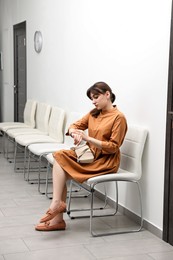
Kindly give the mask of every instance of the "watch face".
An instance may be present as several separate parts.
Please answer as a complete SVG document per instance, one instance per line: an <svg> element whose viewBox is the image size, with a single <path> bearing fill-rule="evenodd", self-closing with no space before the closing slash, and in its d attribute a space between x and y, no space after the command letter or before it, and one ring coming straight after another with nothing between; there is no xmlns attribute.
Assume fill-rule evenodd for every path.
<svg viewBox="0 0 173 260"><path fill-rule="evenodd" d="M42 35L40 31L36 31L34 35L34 46L35 50L37 53L41 52L43 42Z"/></svg>

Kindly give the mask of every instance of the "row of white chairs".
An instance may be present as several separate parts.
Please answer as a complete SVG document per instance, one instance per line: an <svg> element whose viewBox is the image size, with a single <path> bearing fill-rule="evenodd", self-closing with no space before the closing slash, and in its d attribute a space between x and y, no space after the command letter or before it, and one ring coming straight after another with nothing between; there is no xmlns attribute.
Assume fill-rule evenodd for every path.
<svg viewBox="0 0 173 260"><path fill-rule="evenodd" d="M92 236L97 236L140 231L143 226L142 197L140 185L140 181L142 174L142 157L147 136L148 130L144 127L142 127L131 125L128 129L125 139L121 148L121 160L120 167L117 173L108 174L95 177L88 179L84 184L80 184L72 180L70 186L67 212L70 218L74 218L73 212L86 211L86 209L71 209L71 203L72 185L74 184L87 191L91 196L89 211L90 221L90 232ZM39 165L38 169L38 186L40 192L40 185L41 163L42 158L46 159L49 166L53 166L54 159L52 155L53 152L62 149L69 149L73 144L73 140L65 134L69 125L77 120L82 116L78 113L70 113L66 119L66 114L63 109L45 104L36 102L35 107L35 124L29 125L24 119L24 123L11 123L11 125L6 123L0 123L0 129L6 138L11 141L14 141L15 147L14 158L15 166L16 164L17 148L24 148L24 173L27 168L27 175L26 180L29 180L30 166L30 159L34 156L38 158ZM117 215L119 202L118 199L118 182L124 182L136 184L139 196L139 227L130 229L117 230L106 232L94 232L95 227L93 224L93 218L99 216L95 214L94 201L94 194L97 189L96 186L103 183L110 183L115 182L115 200L116 206L115 211L111 214L101 214L102 218L104 216ZM49 176L47 173L46 180L46 195L47 193ZM27 167L26 166L27 153L29 157Z"/></svg>
<svg viewBox="0 0 173 260"><path fill-rule="evenodd" d="M24 150L24 173L25 175L26 167L27 153L31 154L32 152L39 156L41 161L41 157L47 153L66 147L72 146L72 140L64 134L64 131L67 131L65 124L69 125L73 122L79 119L81 115L77 112L73 112L66 116L65 110L56 106L51 106L45 103L39 103L35 101L28 100L25 107L24 114L24 123L0 123L0 129L3 134L4 138L3 147L4 153L8 158L8 146L9 142L14 142L14 170L17 171L17 156L18 148Z"/></svg>

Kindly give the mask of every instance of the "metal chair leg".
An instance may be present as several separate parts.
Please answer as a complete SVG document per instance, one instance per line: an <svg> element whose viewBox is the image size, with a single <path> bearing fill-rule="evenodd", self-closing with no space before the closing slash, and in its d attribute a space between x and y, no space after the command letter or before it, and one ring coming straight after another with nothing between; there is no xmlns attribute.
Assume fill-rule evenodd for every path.
<svg viewBox="0 0 173 260"><path fill-rule="evenodd" d="M3 154L6 159L6 140L7 136L5 132L3 134L3 143L2 141L3 147Z"/></svg>
<svg viewBox="0 0 173 260"><path fill-rule="evenodd" d="M31 155L30 150L28 153L28 164L27 161L27 153L25 150L24 163L24 179L29 182L30 169ZM26 176L26 172L27 174L27 179ZM27 168L26 166L27 163Z"/></svg>
<svg viewBox="0 0 173 260"><path fill-rule="evenodd" d="M14 171L16 172L17 169L16 164L17 150L17 143L15 141L14 154Z"/></svg>
<svg viewBox="0 0 173 260"><path fill-rule="evenodd" d="M48 162L46 176L46 180L45 193L46 197L50 198L48 196L48 188L49 174L51 166L49 162Z"/></svg>
<svg viewBox="0 0 173 260"><path fill-rule="evenodd" d="M43 157L47 154L42 154L39 156L38 167L38 192L42 194L45 194L45 190L44 192L41 192L41 176L40 178L41 174L41 170L42 158ZM47 182L47 170L46 172L46 176L45 183L47 186L49 184L46 184Z"/></svg>

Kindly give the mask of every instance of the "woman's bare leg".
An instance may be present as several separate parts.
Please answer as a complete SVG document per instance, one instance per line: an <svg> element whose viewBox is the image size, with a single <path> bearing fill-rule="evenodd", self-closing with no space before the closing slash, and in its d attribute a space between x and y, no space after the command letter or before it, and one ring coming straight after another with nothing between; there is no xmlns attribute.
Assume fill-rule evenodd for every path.
<svg viewBox="0 0 173 260"><path fill-rule="evenodd" d="M53 211L55 211L60 205L61 201L66 202L66 194L67 192L66 183L68 176L66 172L61 168L59 164L55 161L53 167L53 198L51 204L49 208ZM63 213L59 213L49 221L51 226L54 225L63 220ZM42 217L42 219L41 220L46 218L47 216L47 212L46 215ZM40 226L44 226L44 222L40 224L38 225Z"/></svg>
<svg viewBox="0 0 173 260"><path fill-rule="evenodd" d="M63 200L65 190L64 190L66 186L67 176L66 172L61 168L59 164L55 161L53 167L53 197L52 202L50 208L53 209L55 203L57 208L57 204L59 204L61 200Z"/></svg>
<svg viewBox="0 0 173 260"><path fill-rule="evenodd" d="M51 221L50 219L50 224L53 225L57 223L58 222L62 221L63 219L63 213L59 213L59 214L55 216ZM66 193L67 191L66 186L65 186L63 194L65 195L63 196L62 197L62 201L66 201ZM56 208L58 204L56 204L56 201L54 205L55 207Z"/></svg>
<svg viewBox="0 0 173 260"><path fill-rule="evenodd" d="M54 211L60 206L61 201L66 202L67 189L66 184L68 177L67 173L61 168L59 164L55 161L54 165L53 166L53 198L50 207L51 210ZM45 220L45 222L41 221L43 223L39 223L35 228L37 230L41 231L45 231L52 230L51 227L55 229L53 230L61 229L65 229L65 222L61 220L63 220L63 213L59 213L49 221L48 222ZM41 219L45 219L47 218L47 212L46 215Z"/></svg>
<svg viewBox="0 0 173 260"><path fill-rule="evenodd" d="M50 207L50 209L54 210L54 209L58 207L61 201L62 201L66 202L67 186L66 188L67 175L65 171L61 168L59 164L55 161L53 167L53 198ZM51 221L51 225L52 225L62 220L63 218L63 213L59 213L58 215L54 217Z"/></svg>

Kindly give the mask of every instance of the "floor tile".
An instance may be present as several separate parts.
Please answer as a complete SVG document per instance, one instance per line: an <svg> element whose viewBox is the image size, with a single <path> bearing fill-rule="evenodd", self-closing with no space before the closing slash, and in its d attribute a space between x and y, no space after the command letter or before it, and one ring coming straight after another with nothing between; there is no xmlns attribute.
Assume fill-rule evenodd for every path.
<svg viewBox="0 0 173 260"><path fill-rule="evenodd" d="M119 260L152 260L154 259L149 256L145 254L146 255L140 255L126 256L118 257L104 258L106 259L103 258L102 260L116 260L114 259Z"/></svg>
<svg viewBox="0 0 173 260"><path fill-rule="evenodd" d="M8 239L6 240L0 241L0 255L5 254L7 254L19 252L24 252L28 251L28 249L25 244L21 239Z"/></svg>
<svg viewBox="0 0 173 260"><path fill-rule="evenodd" d="M149 254L149 256L151 256L153 260L172 260L173 258L173 250L169 252L165 252L157 253Z"/></svg>
<svg viewBox="0 0 173 260"><path fill-rule="evenodd" d="M102 243L94 245L86 245L86 247L95 257L99 259L112 257L129 256L144 254L148 254L154 252L159 252L170 251L173 247L169 245L158 239L151 238L147 238L149 239L127 240L121 241L111 242L106 245L106 249L105 251L104 244L105 243Z"/></svg>
<svg viewBox="0 0 173 260"><path fill-rule="evenodd" d="M41 235L37 232L35 232L34 227L34 225L31 225L27 224L29 225L13 226L1 227L0 230L0 243L5 239L11 238L9 239L16 238L22 238L38 236Z"/></svg>
<svg viewBox="0 0 173 260"><path fill-rule="evenodd" d="M24 260L22 259L29 260L49 260L47 259L56 260L58 259L63 260L78 260L76 259L85 260L93 260L95 259L84 247L79 245L80 246L70 247L61 247L53 249L47 249L35 251L24 253L20 253L8 255L5 255L5 260Z"/></svg>

